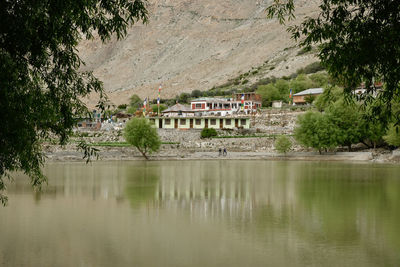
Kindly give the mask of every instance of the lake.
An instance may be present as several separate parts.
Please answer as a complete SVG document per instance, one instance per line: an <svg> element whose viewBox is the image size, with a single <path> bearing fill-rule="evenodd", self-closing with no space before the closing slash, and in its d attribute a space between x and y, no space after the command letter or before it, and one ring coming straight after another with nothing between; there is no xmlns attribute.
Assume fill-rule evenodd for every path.
<svg viewBox="0 0 400 267"><path fill-rule="evenodd" d="M42 192L34 192L27 178L22 175L15 175L15 180L8 188L9 205L0 209L0 266L197 266L355 266L400 266L400 165L322 162L243 160L216 160L212 161L169 161L95 162L88 165L81 163L50 163L43 169L50 181Z"/></svg>

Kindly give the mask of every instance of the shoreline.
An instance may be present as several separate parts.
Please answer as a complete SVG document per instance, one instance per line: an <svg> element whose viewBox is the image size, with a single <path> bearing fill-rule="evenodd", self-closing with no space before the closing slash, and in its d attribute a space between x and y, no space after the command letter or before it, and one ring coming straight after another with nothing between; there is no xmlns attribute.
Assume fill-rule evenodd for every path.
<svg viewBox="0 0 400 267"><path fill-rule="evenodd" d="M280 153L272 152L259 152L237 151L228 152L227 156L219 156L217 151L204 151L182 150L175 149L173 150L164 150L149 156L149 161L187 160L273 160L306 161L342 161L376 163L389 163L400 164L400 151L396 151L383 153L375 153L370 151L354 152L340 152L324 154L321 155L317 152L291 152L284 155ZM93 158L92 162L101 161L147 161L144 157L138 154L138 152L132 149L118 148L99 150L99 159ZM73 162L84 161L82 152L74 150L60 150L45 153L47 162Z"/></svg>

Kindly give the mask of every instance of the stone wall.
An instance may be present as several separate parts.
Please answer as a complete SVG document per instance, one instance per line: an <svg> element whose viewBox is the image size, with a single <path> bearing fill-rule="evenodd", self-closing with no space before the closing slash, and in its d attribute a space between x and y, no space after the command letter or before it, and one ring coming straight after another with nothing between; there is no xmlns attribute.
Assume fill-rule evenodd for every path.
<svg viewBox="0 0 400 267"><path fill-rule="evenodd" d="M228 136L231 138L220 138L204 139L200 138L201 130L193 129L157 129L162 141L173 144L163 146L162 149L165 150L174 148L185 149L193 151L204 151L217 150L220 148L226 148L230 151L274 151L273 144L275 140L274 136L282 134L291 135L294 129L297 116L304 112L299 112L276 110L267 110L255 115L251 119L252 125L252 129L226 130L217 130L219 136ZM77 133L77 135L83 135L86 141L90 143L107 142L124 142L123 130L118 130L96 131L91 132ZM235 136L250 136L247 138L235 138ZM294 150L301 150L300 146L294 146ZM291 138L294 144L294 139Z"/></svg>

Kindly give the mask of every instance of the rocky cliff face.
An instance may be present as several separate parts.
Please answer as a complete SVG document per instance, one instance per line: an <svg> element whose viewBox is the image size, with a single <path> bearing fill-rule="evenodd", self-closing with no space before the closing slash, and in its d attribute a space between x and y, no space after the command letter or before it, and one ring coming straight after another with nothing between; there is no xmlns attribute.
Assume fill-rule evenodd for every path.
<svg viewBox="0 0 400 267"><path fill-rule="evenodd" d="M263 76L279 76L293 73L296 69L315 61L313 55L297 56L297 48L284 27L275 20L267 20L265 10L272 0L149 0L148 8L150 15L149 23L145 25L138 23L130 29L126 38L120 41L112 40L104 45L98 40L82 42L78 49L86 65L84 69L93 71L103 82L110 98L116 104L127 103L129 96L135 93L142 97L156 97L159 84L163 85L162 98L172 97L182 92L190 92L195 89L206 90L223 83L254 67L261 66L267 61L275 60L277 64ZM297 0L296 5L297 19L294 23L299 22L306 15L312 15L319 1L315 0ZM284 60L276 60L285 54ZM95 100L90 98L89 104Z"/></svg>

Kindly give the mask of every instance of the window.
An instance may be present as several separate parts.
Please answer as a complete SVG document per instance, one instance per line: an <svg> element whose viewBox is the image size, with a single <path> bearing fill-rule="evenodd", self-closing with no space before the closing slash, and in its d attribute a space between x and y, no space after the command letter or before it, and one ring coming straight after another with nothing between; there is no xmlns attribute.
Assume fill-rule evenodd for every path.
<svg viewBox="0 0 400 267"><path fill-rule="evenodd" d="M246 119L241 119L240 122L241 125L246 125Z"/></svg>
<svg viewBox="0 0 400 267"><path fill-rule="evenodd" d="M225 122L226 125L231 125L231 119L226 119Z"/></svg>
<svg viewBox="0 0 400 267"><path fill-rule="evenodd" d="M180 125L185 125L186 123L186 119L180 119Z"/></svg>
<svg viewBox="0 0 400 267"><path fill-rule="evenodd" d="M201 119L196 119L195 122L196 125L201 125Z"/></svg>
<svg viewBox="0 0 400 267"><path fill-rule="evenodd" d="M211 119L210 122L211 125L216 125L216 119Z"/></svg>
<svg viewBox="0 0 400 267"><path fill-rule="evenodd" d="M165 125L170 125L171 123L171 119L165 119Z"/></svg>
<svg viewBox="0 0 400 267"><path fill-rule="evenodd" d="M196 103L195 106L195 108L202 108L202 104L200 103Z"/></svg>

